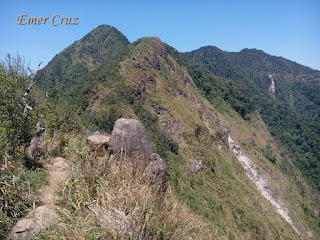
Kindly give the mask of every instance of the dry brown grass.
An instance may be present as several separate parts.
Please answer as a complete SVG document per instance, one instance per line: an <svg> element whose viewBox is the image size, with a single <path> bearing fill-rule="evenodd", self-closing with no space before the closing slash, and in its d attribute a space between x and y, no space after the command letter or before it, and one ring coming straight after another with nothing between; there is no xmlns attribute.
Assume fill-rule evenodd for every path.
<svg viewBox="0 0 320 240"><path fill-rule="evenodd" d="M41 138L41 139L39 142L39 150L40 152L43 156L45 158L55 157L59 152L59 137L57 133L55 133L52 137L47 133L45 133Z"/></svg>
<svg viewBox="0 0 320 240"><path fill-rule="evenodd" d="M159 194L157 186L150 186L147 171L141 164L117 161L109 157L109 153L105 151L101 158L102 152L90 152L88 148L84 147L81 153L74 154L72 148L79 144L79 140L75 137L69 139L69 145L66 153L73 164L71 179L65 183L61 191L61 195L64 199L64 203L59 210L62 220L55 229L42 234L41 238L52 239L171 239L215 239L212 230L201 218L177 202L170 187L165 194Z"/></svg>

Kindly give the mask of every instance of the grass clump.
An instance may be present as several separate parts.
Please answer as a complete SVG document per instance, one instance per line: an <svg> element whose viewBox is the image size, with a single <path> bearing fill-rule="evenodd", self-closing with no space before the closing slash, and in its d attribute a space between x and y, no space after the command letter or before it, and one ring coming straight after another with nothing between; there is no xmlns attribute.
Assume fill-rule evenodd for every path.
<svg viewBox="0 0 320 240"><path fill-rule="evenodd" d="M5 239L9 231L16 221L20 218L25 216L36 204L38 200L38 190L42 185L46 183L47 179L46 172L39 170L28 170L23 166L21 162L18 162L14 164L9 164L8 168L1 170L0 175L0 239Z"/></svg>

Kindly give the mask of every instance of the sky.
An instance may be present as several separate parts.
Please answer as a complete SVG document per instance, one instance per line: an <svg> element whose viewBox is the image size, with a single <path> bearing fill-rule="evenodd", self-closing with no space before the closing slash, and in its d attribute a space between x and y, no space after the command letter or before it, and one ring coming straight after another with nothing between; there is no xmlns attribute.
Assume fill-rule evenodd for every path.
<svg viewBox="0 0 320 240"><path fill-rule="evenodd" d="M246 48L255 48L276 56L281 56L320 71L320 1L316 0L246 0L176 1L172 0L152 1L93 0L89 1L73 0L38 1L28 0L0 0L0 59L3 59L6 53L19 54L25 57L26 61L30 63L31 68L35 68L40 61L44 62L43 67L57 54L99 25L104 24L114 26L124 34L131 43L144 36L156 36L179 51L183 52L195 50L203 46L212 45L226 51L234 52ZM18 14L24 14L28 17L48 17L47 23L40 25L19 25L17 19ZM78 17L78 25L61 25L53 26L50 21L51 17L57 13L62 17Z"/></svg>

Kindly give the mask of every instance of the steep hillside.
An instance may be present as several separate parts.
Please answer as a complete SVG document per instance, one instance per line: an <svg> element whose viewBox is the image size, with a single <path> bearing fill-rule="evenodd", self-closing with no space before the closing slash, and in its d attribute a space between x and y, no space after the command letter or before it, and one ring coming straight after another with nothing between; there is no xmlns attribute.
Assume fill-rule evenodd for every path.
<svg viewBox="0 0 320 240"><path fill-rule="evenodd" d="M320 174L320 140L319 136L320 128L319 120L320 108L320 72L298 64L280 57L271 56L259 50L253 49L245 49L239 52L225 52L215 47L208 46L182 55L188 59L188 64L194 68L198 65L207 69L216 76L226 78L238 84L244 88L250 100L256 103L264 121L265 121L274 137L287 147L295 164L309 180L313 184L319 189L320 185L319 172ZM202 89L206 87L201 83L196 84Z"/></svg>
<svg viewBox="0 0 320 240"><path fill-rule="evenodd" d="M56 236L85 236L93 238L103 231L107 231L111 239L126 239L125 231L141 230L146 239L200 239L316 239L320 237L318 195L305 183L304 179L280 146L276 144L266 125L245 93L245 89L238 89L239 84L222 77L218 77L202 67L188 64L179 53L154 36L140 39L124 48L120 55L105 61L91 70L89 74L82 75L76 86L62 81L59 89L61 95L69 96L67 103L81 105L83 111L77 113L85 127L92 131L98 130L108 133L112 131L115 121L121 117L138 119L145 127L153 144L153 148L163 159L168 169L169 191L165 198L161 199L146 191L146 194L136 189L145 189L145 185L136 181L137 171L111 164L102 156L93 156L88 153L79 132L67 135L65 131L67 124L59 124L60 119L57 115L47 119L46 124L52 123L54 132L59 135L58 139L46 140L42 148L49 155L62 154L73 162L74 167L71 179L62 192L65 204L61 214L65 217L56 230L46 233ZM104 225L95 220L95 216L102 211L111 214L112 218L106 220ZM123 219L129 219L132 214L140 216L138 222L127 222L122 228ZM52 96L52 86L49 90L49 96L56 102L59 96ZM39 82L46 82L44 75L38 75ZM58 141L56 151L47 151ZM81 98L73 94L75 90L82 93ZM77 70L70 68L70 75L76 74ZM45 69L51 69L54 64L53 60ZM57 83L60 79L55 76L52 81ZM166 205L159 204L162 199ZM190 232L189 225L194 227ZM138 230L131 226L137 226Z"/></svg>
<svg viewBox="0 0 320 240"><path fill-rule="evenodd" d="M74 43L57 55L37 74L37 78L36 80L40 86L47 90L55 88L57 90L62 94L70 93L71 90L77 87L88 73L93 70L101 64L108 61L112 61L120 55L122 50L130 43L125 36L115 28L107 25L100 25L78 41Z"/></svg>
<svg viewBox="0 0 320 240"><path fill-rule="evenodd" d="M246 233L254 238L260 238L263 234L267 239L276 237L269 232L259 233L261 229L273 228L284 219L273 216L264 218L254 206L256 202L251 198L256 190L250 190L245 187L255 183L243 181L245 177L245 171L239 173L240 165L228 149L226 134L234 138L237 143L242 145L245 150L251 157L261 175L268 179L269 183L265 187L269 188L272 196L279 202L288 207L294 225L301 224L297 229L306 229L309 224L315 226L317 221L315 215L311 218L306 214L304 218L312 221L305 225L298 219L305 214L302 206L298 207L294 202L301 197L299 187L293 187L292 179L282 173L282 169L288 167L298 175L299 181L304 181L295 170L289 160L282 157L261 118L250 110L252 119L249 123L243 120L240 114L232 110L233 101L220 101L218 110L214 108L205 100L200 95L186 68L180 66L175 60L166 46L158 38L143 38L132 44L129 57L120 63L120 72L125 84L134 95L130 103L142 105L152 113L157 112L160 126L167 126L179 144L178 158L181 162L177 165L173 155L162 155L168 164L172 183L175 187L178 198L204 217L212 224L227 228L225 220L227 219L235 225L227 230L230 237L242 238ZM199 160L203 162L204 171L188 177L187 173ZM132 115L138 117L148 127L150 120L138 110L133 107ZM243 100L238 92L234 90L236 102ZM311 208L315 209L316 205L305 199L301 201L305 203L309 202ZM150 125L149 130L151 136L155 134L154 128ZM241 215L239 223L237 219L238 209ZM271 203L270 215L275 210ZM293 238L293 236L282 236L286 238ZM272 157L276 159L276 163L272 161ZM235 186L243 186L242 190ZM215 107L215 98L212 103ZM263 197L259 202L264 202ZM252 194L246 195L246 191ZM242 199L241 203L236 199ZM307 236L307 232L301 235ZM273 226L276 221L280 222ZM226 84L225 88L229 89Z"/></svg>

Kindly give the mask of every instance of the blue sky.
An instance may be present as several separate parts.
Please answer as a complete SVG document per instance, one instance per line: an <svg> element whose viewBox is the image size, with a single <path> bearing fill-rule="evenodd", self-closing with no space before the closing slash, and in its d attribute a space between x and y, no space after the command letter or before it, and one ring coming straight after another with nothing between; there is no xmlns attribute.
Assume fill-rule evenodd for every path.
<svg viewBox="0 0 320 240"><path fill-rule="evenodd" d="M320 71L320 1L312 0L256 0L186 1L151 1L123 1L119 0L107 1L94 0L88 1L59 0L53 1L30 1L0 0L0 58L4 58L5 52L16 53L17 51L29 61L34 68L42 59L45 65L57 54L100 24L108 24L116 27L132 42L143 36L158 36L162 40L180 51L190 51L206 45L213 45L223 50L230 51L239 51L244 48L255 48L260 49L272 55L281 56ZM79 17L79 25L64 25L52 26L49 21L44 25L18 25L16 19L19 14L26 14L31 17L50 17L55 14L68 17Z"/></svg>

